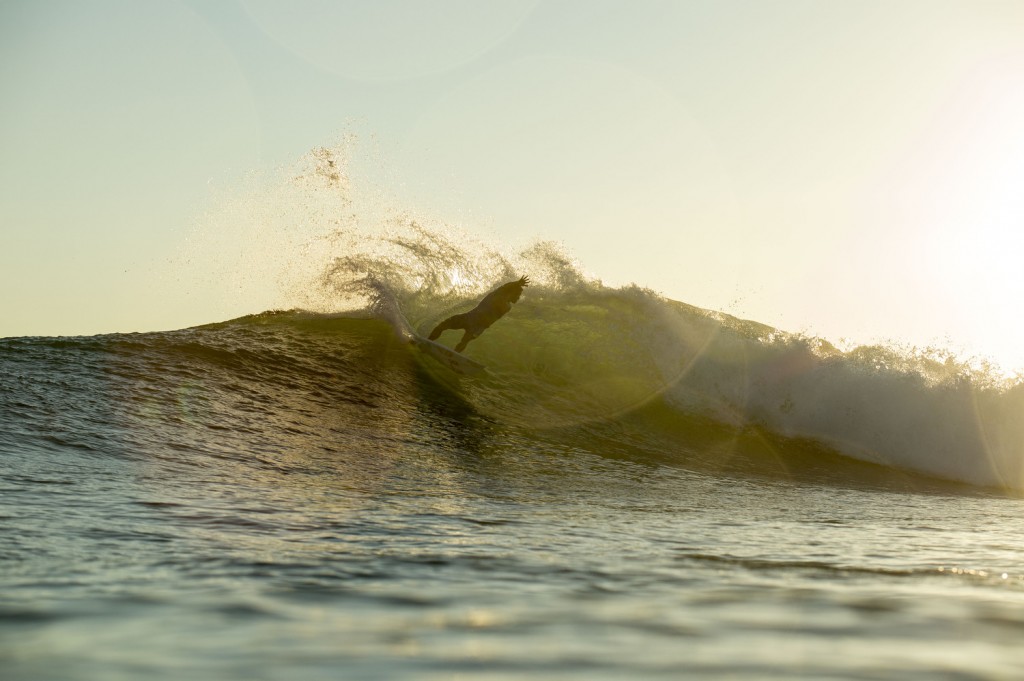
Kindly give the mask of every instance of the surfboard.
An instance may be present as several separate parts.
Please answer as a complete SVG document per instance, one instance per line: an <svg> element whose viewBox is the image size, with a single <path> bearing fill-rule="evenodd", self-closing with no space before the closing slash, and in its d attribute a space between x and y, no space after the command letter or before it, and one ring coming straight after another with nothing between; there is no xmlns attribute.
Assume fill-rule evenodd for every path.
<svg viewBox="0 0 1024 681"><path fill-rule="evenodd" d="M396 309L391 321L398 335L426 355L455 372L464 375L472 376L486 373L485 366L439 343L432 341L417 334L401 312Z"/></svg>
<svg viewBox="0 0 1024 681"><path fill-rule="evenodd" d="M453 371L465 375L478 375L487 371L485 366L445 346L420 336L414 333L410 333L409 342L414 345L422 352Z"/></svg>

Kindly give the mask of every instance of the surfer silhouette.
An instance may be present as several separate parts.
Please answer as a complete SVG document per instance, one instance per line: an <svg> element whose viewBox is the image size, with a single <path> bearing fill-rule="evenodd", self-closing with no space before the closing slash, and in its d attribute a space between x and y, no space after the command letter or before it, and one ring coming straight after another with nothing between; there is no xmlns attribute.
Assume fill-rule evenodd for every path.
<svg viewBox="0 0 1024 681"><path fill-rule="evenodd" d="M462 329L466 332L454 349L461 354L469 342L478 337L496 321L510 311L512 304L518 302L523 290L529 283L529 278L525 276L517 280L504 284L484 297L473 310L452 316L438 324L429 335L429 340L435 340L445 331L451 329Z"/></svg>

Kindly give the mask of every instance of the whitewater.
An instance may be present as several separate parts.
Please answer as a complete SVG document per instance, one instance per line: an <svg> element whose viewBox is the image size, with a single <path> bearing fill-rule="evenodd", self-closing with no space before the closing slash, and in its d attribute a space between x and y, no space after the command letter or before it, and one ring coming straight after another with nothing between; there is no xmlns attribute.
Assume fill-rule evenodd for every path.
<svg viewBox="0 0 1024 681"><path fill-rule="evenodd" d="M80 337L0 339L0 670L10 679L778 678L1018 678L1024 667L1018 636L1024 621L1021 534L1024 387L949 354L870 346L840 349L827 342L668 299L641 286L607 287L554 244L539 242L509 254L407 213L358 210L336 156L319 149L287 184L301 202L273 194L259 207L265 221L300 218L318 237L275 241L304 256L284 286L297 305L179 330ZM489 370L474 378L457 375L405 342L399 314L421 333L503 282L526 274L533 281L518 304L465 351Z"/></svg>

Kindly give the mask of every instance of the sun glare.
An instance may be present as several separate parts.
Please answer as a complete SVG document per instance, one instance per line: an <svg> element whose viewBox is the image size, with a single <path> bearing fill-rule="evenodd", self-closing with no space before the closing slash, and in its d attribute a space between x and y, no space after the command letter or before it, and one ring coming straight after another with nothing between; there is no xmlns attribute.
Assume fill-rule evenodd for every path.
<svg viewBox="0 0 1024 681"><path fill-rule="evenodd" d="M1010 56L1003 54L985 59L967 72L913 146L904 169L908 176L903 197L903 214L913 214L922 246L918 263L906 263L936 296L935 306L947 317L955 341L995 360L1007 370L1024 369L1024 318L1015 313L1024 294L1024 276L1021 272L1024 218L1024 131L1019 123L1024 119L1024 52Z"/></svg>

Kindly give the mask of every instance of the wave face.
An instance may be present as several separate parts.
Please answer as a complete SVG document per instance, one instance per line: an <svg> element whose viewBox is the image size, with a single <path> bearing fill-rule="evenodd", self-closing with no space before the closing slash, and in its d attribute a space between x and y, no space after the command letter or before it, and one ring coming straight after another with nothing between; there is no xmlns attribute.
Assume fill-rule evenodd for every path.
<svg viewBox="0 0 1024 681"><path fill-rule="evenodd" d="M0 438L8 452L57 447L133 458L168 457L184 460L246 450L269 468L288 467L290 452L346 451L372 451L391 440L429 443L449 431L425 426L424 415L485 424L496 440L524 437L573 449L717 472L908 483L926 476L975 485L1021 489L1024 391L1019 385L1002 385L953 362L902 355L881 346L841 352L827 344L672 301L640 288L611 289L586 279L553 248L534 247L531 274L535 281L512 311L468 347L466 354L490 367L485 377L459 377L402 341L397 329L399 309L421 333L452 312L468 308L480 292L443 285L441 276L410 281L380 260L336 263L324 277L350 293L363 292L366 307L351 313L271 312L181 331L74 338L0 339L0 365L10 387L0 399L0 421L12 425ZM461 332L450 332L440 339L452 346Z"/></svg>

